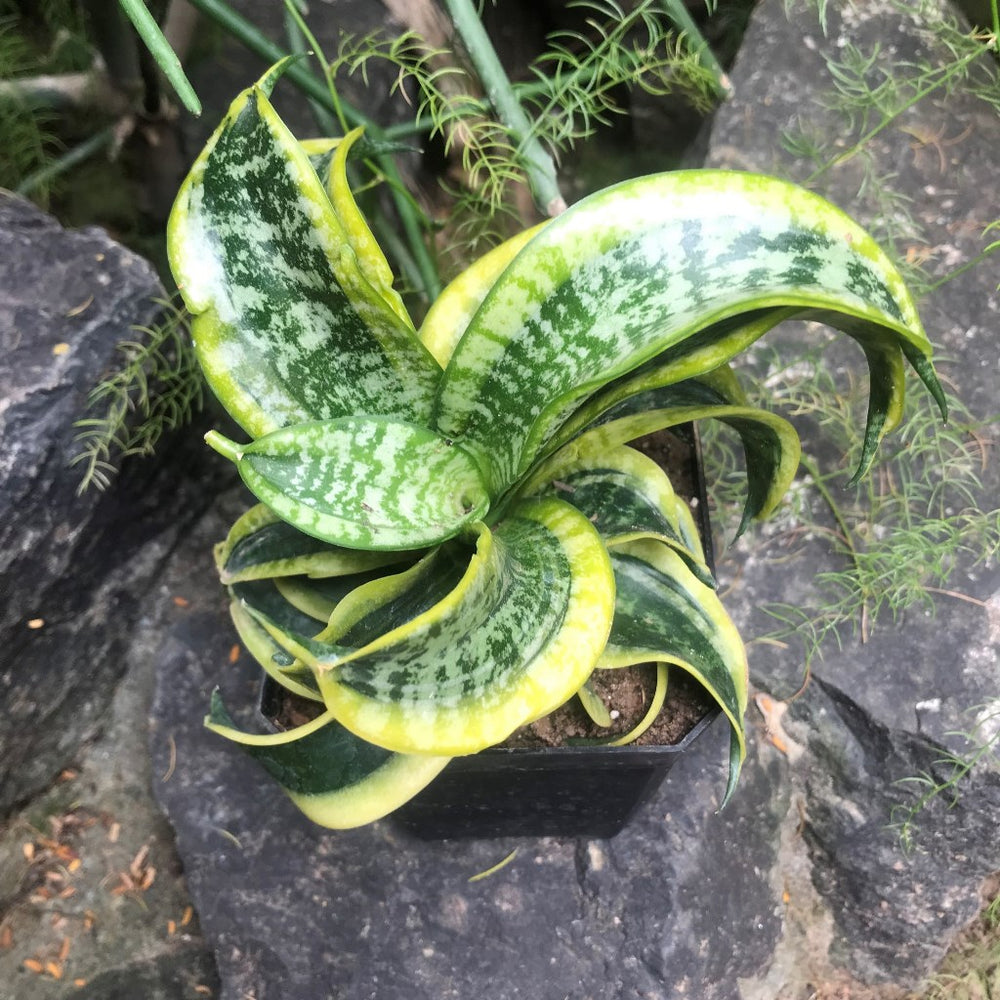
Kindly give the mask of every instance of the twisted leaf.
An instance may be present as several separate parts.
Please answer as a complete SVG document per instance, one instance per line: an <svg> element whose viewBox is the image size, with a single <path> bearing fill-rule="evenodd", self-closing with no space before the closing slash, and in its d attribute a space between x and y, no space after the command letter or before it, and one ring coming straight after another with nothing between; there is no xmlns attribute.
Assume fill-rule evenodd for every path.
<svg viewBox="0 0 1000 1000"><path fill-rule="evenodd" d="M588 677L606 641L614 605L614 584L606 549L590 522L566 503L549 499L520 502L492 532L482 527L476 551L458 585L434 606L422 611L425 575L416 569L389 585L383 601L373 600L338 624L336 615L319 641L309 641L264 624L280 644L315 669L323 698L339 721L365 740L405 753L468 754L502 741L517 727L548 713L572 696ZM409 602L417 617L381 635L381 609L391 602ZM378 636L360 649L349 648L368 631Z"/></svg>
<svg viewBox="0 0 1000 1000"><path fill-rule="evenodd" d="M849 335L863 338L870 363L879 363L903 345L912 364L932 351L902 278L871 238L843 213L815 195L776 179L722 171L693 171L658 175L628 182L593 195L548 224L518 254L494 284L457 345L440 384L435 409L435 423L445 435L470 441L490 456L490 491L497 496L531 465L547 439L586 396L709 326L743 314L787 307L846 315ZM727 361L738 347L717 340L715 364ZM919 362L918 372L936 389L930 366ZM876 370L872 383L896 376Z"/></svg>

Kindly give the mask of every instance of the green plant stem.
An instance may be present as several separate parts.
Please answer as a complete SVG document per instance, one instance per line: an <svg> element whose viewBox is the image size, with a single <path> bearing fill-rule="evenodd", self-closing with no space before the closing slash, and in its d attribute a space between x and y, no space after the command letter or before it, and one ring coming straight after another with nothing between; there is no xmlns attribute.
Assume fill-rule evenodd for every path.
<svg viewBox="0 0 1000 1000"><path fill-rule="evenodd" d="M815 488L825 502L840 530L845 547L854 566L858 568L858 552L853 539L851 529L843 515L833 495L826 485L817 467L810 458L804 455L800 455L800 464L811 478Z"/></svg>
<svg viewBox="0 0 1000 1000"><path fill-rule="evenodd" d="M309 44L301 22L301 15L296 8L286 5L285 20L285 29L291 51L298 55L308 55L310 51ZM307 98L312 113L321 134L330 136L347 131L342 120L338 129L337 118L325 105L313 98Z"/></svg>
<svg viewBox="0 0 1000 1000"><path fill-rule="evenodd" d="M830 169L852 158L874 138L907 111L933 92L945 84L968 64L989 50L985 47L977 51L973 51L945 68L934 81L925 85L891 114L883 118L877 125L870 129L850 148L819 167L806 179L805 184L809 185Z"/></svg>
<svg viewBox="0 0 1000 1000"><path fill-rule="evenodd" d="M257 27L222 0L188 0L196 9L216 23L226 32L255 54L270 64L277 63L290 53L262 33ZM286 68L285 77L304 94L335 114L339 114L324 82L318 79L302 63L298 62ZM345 102L341 102L345 120L352 126L376 127L368 118Z"/></svg>
<svg viewBox="0 0 1000 1000"><path fill-rule="evenodd" d="M187 110L196 115L201 115L201 103L185 74L179 59L163 35L158 25L142 0L119 0L121 6Z"/></svg>
<svg viewBox="0 0 1000 1000"><path fill-rule="evenodd" d="M95 133L86 140L42 168L32 173L22 180L15 190L17 194L28 195L79 163L86 161L114 141L116 128L113 124Z"/></svg>
<svg viewBox="0 0 1000 1000"><path fill-rule="evenodd" d="M429 303L440 294L441 282L434 262L424 242L422 228L412 198L407 194L397 167L390 157L386 155L376 159L388 184L399 219L421 278L422 291ZM220 0L189 0L192 6L211 19L242 44L263 59L273 64L290 54L268 38L251 22ZM300 62L287 67L285 75L300 91L326 109L354 126L364 126L373 139L381 140L384 134L377 124L344 101L335 101L324 82L319 80Z"/></svg>
<svg viewBox="0 0 1000 1000"><path fill-rule="evenodd" d="M500 120L523 153L527 178L537 205L548 216L558 215L566 206L559 189L555 166L551 157L533 134L531 124L511 85L471 0L445 0L445 4L454 26L485 89L487 97Z"/></svg>
<svg viewBox="0 0 1000 1000"><path fill-rule="evenodd" d="M988 245L985 249L965 263L926 288L924 294L928 294L935 291L950 281L977 266L984 260L1000 249L1000 239Z"/></svg>
<svg viewBox="0 0 1000 1000"><path fill-rule="evenodd" d="M701 65L712 75L717 95L724 99L733 96L733 89L729 78L715 57L710 47L684 4L681 0L663 0L665 13L686 38L689 46L696 54Z"/></svg>

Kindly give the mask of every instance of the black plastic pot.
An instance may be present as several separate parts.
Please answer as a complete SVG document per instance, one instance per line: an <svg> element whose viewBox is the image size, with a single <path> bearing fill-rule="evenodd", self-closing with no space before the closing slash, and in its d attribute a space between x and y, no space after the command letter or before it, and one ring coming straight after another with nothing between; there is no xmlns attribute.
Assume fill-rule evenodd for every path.
<svg viewBox="0 0 1000 1000"><path fill-rule="evenodd" d="M632 745L617 747L574 746L529 748L494 747L471 756L455 758L429 786L392 814L392 819L407 832L424 839L461 838L488 838L504 836L579 836L609 838L618 833L637 809L657 789L681 754L688 750L719 713L718 706L706 704L705 712L679 742L666 746ZM675 429L676 445L687 467L688 487L698 501L695 510L709 566L713 563L706 494L697 439L691 426ZM259 708L267 721L276 717L281 688L266 677Z"/></svg>
<svg viewBox="0 0 1000 1000"><path fill-rule="evenodd" d="M577 747L551 747L536 749L492 748L469 757L456 758L426 789L393 813L393 820L412 834L425 839L518 836L579 836L609 838L620 832L637 808L658 788L680 754L687 750L719 713L713 708L702 717L680 743L670 746Z"/></svg>

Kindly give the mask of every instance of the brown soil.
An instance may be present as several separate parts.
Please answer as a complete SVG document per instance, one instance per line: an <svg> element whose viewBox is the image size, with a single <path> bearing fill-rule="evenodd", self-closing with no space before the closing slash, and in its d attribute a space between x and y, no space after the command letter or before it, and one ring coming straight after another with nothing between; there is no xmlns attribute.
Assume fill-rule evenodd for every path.
<svg viewBox="0 0 1000 1000"><path fill-rule="evenodd" d="M602 741L623 735L635 727L644 716L655 692L655 666L646 664L628 668L595 671L591 679L592 687L615 716L611 727L602 728L593 723L576 697L546 717L515 732L502 745L507 747L530 748L571 744L576 741ZM664 706L651 726L635 741L636 745L666 746L679 742L711 707L711 702L701 687L680 669L672 668L669 675L667 696ZM285 691L275 686L276 711L271 721L283 731L305 724L320 715L324 706Z"/></svg>
<svg viewBox="0 0 1000 1000"><path fill-rule="evenodd" d="M594 741L611 739L625 734L635 727L644 716L655 691L655 668L651 663L628 668L595 671L591 679L591 686L612 712L618 712L610 728L601 728L591 720L576 697L548 716L516 732L501 745L522 748L565 745L577 741ZM711 703L700 686L681 670L670 668L667 698L663 707L651 726L635 741L636 745L668 746L679 742L711 707Z"/></svg>

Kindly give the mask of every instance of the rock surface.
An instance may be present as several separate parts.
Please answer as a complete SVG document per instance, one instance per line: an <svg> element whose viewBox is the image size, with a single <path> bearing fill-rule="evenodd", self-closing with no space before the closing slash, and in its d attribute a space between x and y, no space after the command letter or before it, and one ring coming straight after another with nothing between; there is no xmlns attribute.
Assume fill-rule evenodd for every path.
<svg viewBox="0 0 1000 1000"><path fill-rule="evenodd" d="M165 294L151 266L96 229L70 233L25 201L0 193L0 372L0 594L0 691L5 709L0 718L0 817L14 805L49 784L99 726L126 666L127 637L142 611L144 593L179 535L212 499L184 487L171 463L130 463L113 490L76 495L81 473L68 467L77 451L75 421L86 415L86 396L102 374L115 364L117 343L134 336L133 327L150 323L160 309L153 300ZM195 451L189 436L173 444L176 453Z"/></svg>
<svg viewBox="0 0 1000 1000"><path fill-rule="evenodd" d="M214 965L192 919L169 827L151 799L147 731L156 641L175 607L159 576L176 543L211 503L214 488L200 481L197 436L162 442L159 463L132 461L105 494L93 489L78 497L79 470L67 467L76 451L74 421L84 415L88 391L116 360L116 346L155 317L163 290L151 267L98 229L68 232L29 203L0 192L0 569L0 817L8 819L0 831L0 994L24 1000L62 996L79 979L92 1000L141 995L152 1000L182 1000L199 983L215 983ZM169 919L181 930L167 937Z"/></svg>
<svg viewBox="0 0 1000 1000"><path fill-rule="evenodd" d="M912 783L921 774L943 782L951 773L945 749L966 750L961 738L998 707L1000 577L995 550L959 554L944 593L929 607L913 607L894 623L885 611L865 643L848 634L841 649L829 641L813 667L813 681L776 721L790 750L783 764L798 836L792 848L819 911L801 918L792 892L774 965L743 987L747 997L793 996L809 967L811 980L849 976L866 983L917 984L939 961L956 932L969 922L981 905L980 884L1000 863L994 829L1000 803L1000 775L988 762L965 784L953 809L946 794L915 815L909 811L923 787ZM817 162L792 156L778 138L795 133L828 139L828 157L843 154L855 139L843 114L822 106L818 97L832 88L826 59L843 59L849 41L865 54L879 44L898 61L940 68L948 58L927 28L947 12L933 4L906 14L877 3L829 11L825 37L810 9L798 4L787 20L773 5L762 7L747 35L735 76L738 97L720 113L713 130L710 165L772 172L812 186L912 255L930 254L930 273L942 276L983 249L982 228L1000 215L1000 198L990 178L1000 127L995 116L966 92L923 102L882 131L865 149L817 173ZM987 262L924 296L920 313L938 352L940 375L974 418L995 425L995 388L1000 370L988 340L1000 314L996 272ZM844 566L818 539L795 540L795 521L786 517L731 552L725 568L739 581L726 601L747 640L775 629L762 605L806 606L817 599L816 572ZM787 647L750 645L751 679L779 698L799 688L806 645L792 636ZM992 457L983 467L974 502L983 510L996 509L1000 474ZM870 167L910 202L889 204L866 179ZM829 928L826 943L788 952L796 934L806 936L819 923ZM814 332L794 325L771 339L787 347ZM899 824L911 819L917 831L911 852L901 851ZM820 429L810 429L805 449L819 455L829 446ZM933 461L915 473L930 483L941 479ZM826 355L857 368L859 352ZM952 495L955 511L969 501ZM761 757L776 752L765 743ZM922 391L913 379L911 395Z"/></svg>

